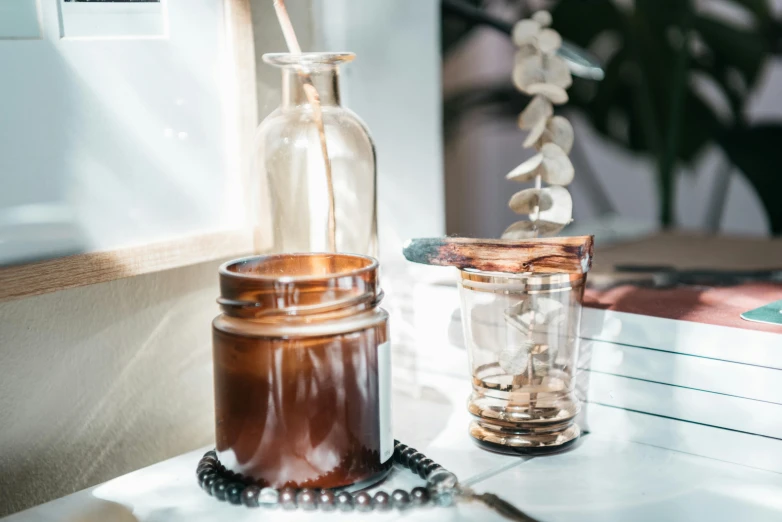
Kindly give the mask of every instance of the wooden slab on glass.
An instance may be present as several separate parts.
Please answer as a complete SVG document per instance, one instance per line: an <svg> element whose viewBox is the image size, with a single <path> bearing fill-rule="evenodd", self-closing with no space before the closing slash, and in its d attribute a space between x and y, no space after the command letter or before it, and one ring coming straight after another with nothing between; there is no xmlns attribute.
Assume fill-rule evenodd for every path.
<svg viewBox="0 0 782 522"><path fill-rule="evenodd" d="M456 237L418 238L407 241L403 251L407 260L417 263L440 266L452 266L462 269L474 269L489 272L521 273L525 272L548 273L571 273L584 274L588 272L592 264L594 236L576 236L517 240L488 239Z"/></svg>

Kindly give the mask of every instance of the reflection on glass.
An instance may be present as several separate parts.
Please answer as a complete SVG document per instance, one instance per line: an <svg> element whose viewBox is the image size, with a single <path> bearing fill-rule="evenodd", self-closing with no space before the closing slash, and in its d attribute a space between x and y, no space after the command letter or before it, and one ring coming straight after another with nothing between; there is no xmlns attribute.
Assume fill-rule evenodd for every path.
<svg viewBox="0 0 782 522"><path fill-rule="evenodd" d="M584 276L571 276L564 274L502 274L465 270L461 272L460 289L463 323L473 381L473 391L468 406L469 411L477 418L470 427L470 433L480 443L495 450L511 452L546 451L560 447L575 440L580 432L574 421L580 407L574 394L576 362Z"/></svg>

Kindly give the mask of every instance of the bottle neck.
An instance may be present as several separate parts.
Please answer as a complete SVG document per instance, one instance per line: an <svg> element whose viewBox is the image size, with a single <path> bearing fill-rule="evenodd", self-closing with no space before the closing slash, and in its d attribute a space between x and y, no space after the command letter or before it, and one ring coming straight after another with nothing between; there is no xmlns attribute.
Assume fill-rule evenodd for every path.
<svg viewBox="0 0 782 522"><path fill-rule="evenodd" d="M339 72L337 66L330 66L316 68L307 72L309 80L317 93L320 103L323 107L340 105L339 78ZM310 101L304 87L307 82L307 77L302 75L297 67L285 67L282 71L282 108L289 108L310 105Z"/></svg>

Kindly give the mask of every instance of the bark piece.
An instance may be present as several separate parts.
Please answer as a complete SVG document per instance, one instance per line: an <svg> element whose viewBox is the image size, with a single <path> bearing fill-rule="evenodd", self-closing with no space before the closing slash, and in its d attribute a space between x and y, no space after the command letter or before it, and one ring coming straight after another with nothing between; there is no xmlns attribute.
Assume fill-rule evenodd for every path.
<svg viewBox="0 0 782 522"><path fill-rule="evenodd" d="M408 241L403 250L404 255L409 261L438 266L455 266L459 268L470 268L486 271L517 273L533 271L544 273L571 273L582 274L589 271L593 254L593 236L578 236L519 240L495 240L452 237L430 238L421 238Z"/></svg>

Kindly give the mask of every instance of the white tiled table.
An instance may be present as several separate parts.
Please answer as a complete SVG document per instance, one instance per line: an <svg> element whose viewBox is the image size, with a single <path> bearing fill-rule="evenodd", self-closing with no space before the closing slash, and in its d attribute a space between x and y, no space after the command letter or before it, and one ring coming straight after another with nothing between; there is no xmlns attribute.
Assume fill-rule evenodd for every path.
<svg viewBox="0 0 782 522"><path fill-rule="evenodd" d="M495 492L544 522L677 521L735 522L741 520L758 522L782 520L782 475L630 442L614 441L587 434L574 450L559 455L524 459L488 453L471 444L465 429L469 421L464 405L468 380L436 375L415 397L396 391L394 409L397 436L457 473L463 482L477 490ZM504 519L478 505L411 510L404 513L340 514L251 510L216 501L199 490L193 471L203 451L199 449L7 518L3 522L160 522L241 521L262 520L288 521L352 519L454 521ZM404 470L395 470L381 489L411 488L421 484L421 479Z"/></svg>
<svg viewBox="0 0 782 522"><path fill-rule="evenodd" d="M693 522L782 521L782 475L633 442L609 439L607 435L586 434L572 451L553 456L530 458L509 457L482 451L469 440L466 429L470 419L464 406L469 389L466 355L459 341L459 332L451 332L452 290L424 285L414 291L422 294L387 303L395 321L402 323L394 338L394 432L398 439L418 449L457 474L463 483L477 490L494 492L543 522L650 522L673 521ZM504 519L478 504L461 504L451 508L432 508L389 513L355 514L253 510L216 501L200 490L193 473L204 448L129 474L97 486L8 517L3 522L237 522L261 520L290 521L351 519L356 520L499 521ZM395 470L379 488L388 491L422 485L422 480L405 470ZM426 313L410 303L424 303Z"/></svg>

